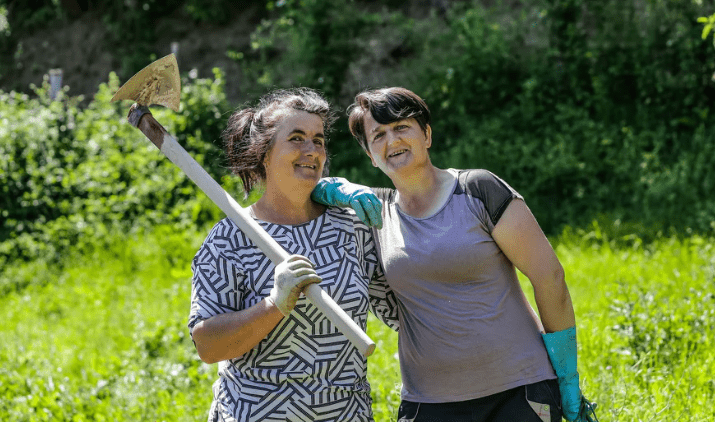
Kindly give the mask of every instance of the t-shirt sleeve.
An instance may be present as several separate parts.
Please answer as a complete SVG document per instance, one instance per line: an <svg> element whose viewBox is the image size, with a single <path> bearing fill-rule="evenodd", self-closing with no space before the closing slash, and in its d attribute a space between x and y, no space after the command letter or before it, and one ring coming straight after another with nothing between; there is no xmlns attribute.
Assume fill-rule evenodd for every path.
<svg viewBox="0 0 715 422"><path fill-rule="evenodd" d="M227 240L238 229L221 221L213 229L204 242L192 261L192 281L191 304L188 326L191 333L196 323L222 313L237 311L243 302L245 273L239 258L232 253Z"/></svg>
<svg viewBox="0 0 715 422"><path fill-rule="evenodd" d="M485 222L490 230L494 228L506 209L513 199L524 199L519 193L500 178L487 170L480 169L465 171L460 174L460 180L470 196L482 202L489 220ZM476 213L479 214L478 210L472 210Z"/></svg>

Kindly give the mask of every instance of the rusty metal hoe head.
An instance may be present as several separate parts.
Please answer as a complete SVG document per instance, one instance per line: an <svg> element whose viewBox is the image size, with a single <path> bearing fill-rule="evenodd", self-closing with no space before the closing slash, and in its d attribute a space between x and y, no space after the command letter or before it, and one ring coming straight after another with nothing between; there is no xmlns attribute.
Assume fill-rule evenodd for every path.
<svg viewBox="0 0 715 422"><path fill-rule="evenodd" d="M128 80L117 92L113 97L111 101L123 100L131 100L142 106L147 106L156 104L171 108L175 111L179 111L181 87L177 60L173 53L151 63Z"/></svg>

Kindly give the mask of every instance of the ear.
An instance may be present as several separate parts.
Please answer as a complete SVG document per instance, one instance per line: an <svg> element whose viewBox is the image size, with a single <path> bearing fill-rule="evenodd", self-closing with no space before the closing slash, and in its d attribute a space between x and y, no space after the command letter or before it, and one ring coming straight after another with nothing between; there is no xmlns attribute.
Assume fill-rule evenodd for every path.
<svg viewBox="0 0 715 422"><path fill-rule="evenodd" d="M432 133L431 126L427 124L425 134L426 132L426 147L429 148L431 147L432 143L432 139L431 137Z"/></svg>

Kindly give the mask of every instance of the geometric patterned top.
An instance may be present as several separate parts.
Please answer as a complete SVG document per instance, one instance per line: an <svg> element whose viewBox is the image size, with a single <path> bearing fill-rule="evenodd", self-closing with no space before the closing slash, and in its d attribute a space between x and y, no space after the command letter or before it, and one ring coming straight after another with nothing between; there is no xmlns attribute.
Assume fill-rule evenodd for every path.
<svg viewBox="0 0 715 422"><path fill-rule="evenodd" d="M284 318L258 345L242 356L218 363L218 378L213 387L213 401L208 421L372 421L370 389L366 376L367 371L366 360L359 352L312 303L302 296L289 316ZM386 286L377 258L372 232L357 218L353 210L330 207L317 219L298 225L282 225L256 220L288 253L306 256L315 264L317 273L322 279L320 285L364 331L366 327L368 309L394 329L398 328L395 299ZM273 284L275 266L227 217L216 224L192 261L193 278L189 325L190 330L201 320L220 314L249 308L268 296Z"/></svg>

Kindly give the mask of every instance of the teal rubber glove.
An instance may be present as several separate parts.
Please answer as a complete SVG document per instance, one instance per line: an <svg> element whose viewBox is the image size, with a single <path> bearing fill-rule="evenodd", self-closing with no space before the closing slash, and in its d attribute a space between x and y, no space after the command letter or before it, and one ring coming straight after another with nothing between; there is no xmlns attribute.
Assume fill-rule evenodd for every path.
<svg viewBox="0 0 715 422"><path fill-rule="evenodd" d="M582 396L581 404L578 416L576 420L579 422L599 422L595 412L597 405L595 402L591 402Z"/></svg>
<svg viewBox="0 0 715 422"><path fill-rule="evenodd" d="M382 203L373 192L371 189L362 185L354 184L343 178L333 177L321 179L312 192L311 197L314 201L328 206L349 207L353 209L360 220L370 227L382 228Z"/></svg>
<svg viewBox="0 0 715 422"><path fill-rule="evenodd" d="M558 378L559 387L561 395L563 417L569 421L580 421L579 416L582 406L582 396L579 385L579 375L577 371L577 353L576 330L575 326L565 330L546 334L542 334L543 340L550 360Z"/></svg>

